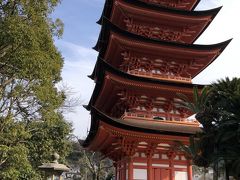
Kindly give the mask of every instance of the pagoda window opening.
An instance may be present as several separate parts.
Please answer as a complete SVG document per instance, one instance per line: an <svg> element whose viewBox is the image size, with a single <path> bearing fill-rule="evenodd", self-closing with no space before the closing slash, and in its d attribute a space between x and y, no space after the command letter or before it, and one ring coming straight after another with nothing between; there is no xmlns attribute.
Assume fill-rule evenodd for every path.
<svg viewBox="0 0 240 180"><path fill-rule="evenodd" d="M143 68L139 68L138 71L142 72L146 72L147 71Z"/></svg>
<svg viewBox="0 0 240 180"><path fill-rule="evenodd" d="M181 156L181 160L186 161L187 160L185 156L183 156L185 155Z"/></svg>
<svg viewBox="0 0 240 180"><path fill-rule="evenodd" d="M158 110L155 106L152 110L152 112L158 112Z"/></svg>
<svg viewBox="0 0 240 180"><path fill-rule="evenodd" d="M180 156L178 155L176 155L174 159L175 160L180 160Z"/></svg>
<svg viewBox="0 0 240 180"><path fill-rule="evenodd" d="M153 116L153 119L156 120L166 120L166 118L162 116Z"/></svg>
<svg viewBox="0 0 240 180"><path fill-rule="evenodd" d="M162 74L160 70L161 69L153 69L151 72L155 74Z"/></svg>
<svg viewBox="0 0 240 180"><path fill-rule="evenodd" d="M175 110L175 114L180 115L180 112L177 110Z"/></svg>
<svg viewBox="0 0 240 180"><path fill-rule="evenodd" d="M137 114L137 117L140 117L145 118L145 115L143 114Z"/></svg>
<svg viewBox="0 0 240 180"><path fill-rule="evenodd" d="M155 159L159 159L160 157L160 155L155 153L156 154L153 154L152 158Z"/></svg>
<svg viewBox="0 0 240 180"><path fill-rule="evenodd" d="M162 157L160 157L164 160L165 160L169 159L167 155L168 154L162 154Z"/></svg>
<svg viewBox="0 0 240 180"><path fill-rule="evenodd" d="M139 157L139 155L140 157L139 152L136 152L133 157Z"/></svg>
<svg viewBox="0 0 240 180"><path fill-rule="evenodd" d="M137 110L142 111L146 111L146 108L143 106L139 106L138 105Z"/></svg>
<svg viewBox="0 0 240 180"><path fill-rule="evenodd" d="M170 71L164 74L166 74L166 75L174 77L176 75L172 72Z"/></svg>
<svg viewBox="0 0 240 180"><path fill-rule="evenodd" d="M145 153L144 153L140 153L140 157L144 157L145 159L146 155Z"/></svg>

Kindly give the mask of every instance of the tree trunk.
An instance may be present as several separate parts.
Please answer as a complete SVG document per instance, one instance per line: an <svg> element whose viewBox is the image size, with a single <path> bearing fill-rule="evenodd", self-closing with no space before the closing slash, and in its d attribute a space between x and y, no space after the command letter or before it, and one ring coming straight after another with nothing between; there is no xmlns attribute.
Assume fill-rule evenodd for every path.
<svg viewBox="0 0 240 180"><path fill-rule="evenodd" d="M97 180L97 177L96 173L93 173L92 176L92 180Z"/></svg>
<svg viewBox="0 0 240 180"><path fill-rule="evenodd" d="M213 180L218 180L218 161L216 164L214 161L213 170Z"/></svg>
<svg viewBox="0 0 240 180"><path fill-rule="evenodd" d="M225 159L225 172L226 180L229 180L229 169L227 161Z"/></svg>
<svg viewBox="0 0 240 180"><path fill-rule="evenodd" d="M205 166L204 169L204 180L206 180L206 171L207 171Z"/></svg>

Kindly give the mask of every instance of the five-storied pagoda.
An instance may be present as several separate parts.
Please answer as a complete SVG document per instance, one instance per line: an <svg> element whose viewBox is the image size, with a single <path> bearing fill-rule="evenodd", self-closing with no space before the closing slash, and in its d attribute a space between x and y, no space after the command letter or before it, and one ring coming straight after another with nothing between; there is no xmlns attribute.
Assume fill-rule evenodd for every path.
<svg viewBox="0 0 240 180"><path fill-rule="evenodd" d="M115 162L117 180L192 180L191 160L177 148L176 141L180 141L184 144L188 145L190 136L200 131L199 124L196 120L188 120L192 113L180 107L177 93L182 93L192 99L194 86L203 87L202 85L194 85L190 81L216 59L231 40L213 45L195 45L194 42L208 26L217 14L220 8L203 11L193 11L200 0L106 0L102 16L98 22L102 27L98 41L94 49L100 53L93 72L90 77L97 83L90 101L86 108L91 111L91 128L87 138L83 144L85 148L94 151L98 151Z"/></svg>

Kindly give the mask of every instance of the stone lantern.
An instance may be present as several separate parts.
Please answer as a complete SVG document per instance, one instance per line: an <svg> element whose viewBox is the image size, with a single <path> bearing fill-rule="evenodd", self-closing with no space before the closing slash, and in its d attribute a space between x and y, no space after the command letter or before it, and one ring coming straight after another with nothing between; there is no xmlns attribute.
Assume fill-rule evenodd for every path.
<svg viewBox="0 0 240 180"><path fill-rule="evenodd" d="M54 153L54 161L50 163L43 163L40 167L39 165L39 169L44 171L45 172L47 176L47 180L63 180L62 176L61 176L63 172L69 172L70 170L67 166L63 164L59 164L58 161L60 156L56 153Z"/></svg>

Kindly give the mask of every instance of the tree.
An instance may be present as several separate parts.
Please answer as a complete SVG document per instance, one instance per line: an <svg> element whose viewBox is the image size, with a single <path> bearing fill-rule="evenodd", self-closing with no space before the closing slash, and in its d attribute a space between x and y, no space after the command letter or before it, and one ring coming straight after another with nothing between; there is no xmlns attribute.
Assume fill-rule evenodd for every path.
<svg viewBox="0 0 240 180"><path fill-rule="evenodd" d="M210 110L213 108L208 108L209 99L210 93L211 92L209 88L210 87L204 87L200 92L197 87L194 87L193 92L193 97L191 101L186 95L182 94L178 94L179 98L183 101L180 101L180 107L185 108L189 110L194 113L195 113L195 118L201 123L202 127L202 132L197 134L195 137L190 137L190 145L189 147L181 145L182 149L193 159L194 164L200 167L202 167L207 168L211 163L212 155L212 151L213 147L211 146L214 136L213 137L214 132L212 126L212 120L213 122L212 116L213 112Z"/></svg>
<svg viewBox="0 0 240 180"><path fill-rule="evenodd" d="M190 109L196 114L196 118L202 125L202 131L198 137L198 143L200 148L201 156L209 161L209 165L213 165L215 172L219 171L217 167L220 161L225 161L227 180L231 174L232 176L238 177L240 173L239 160L240 152L239 154L240 142L240 138L239 134L240 130L240 114L239 110L240 106L240 79L236 78L231 79L227 78L224 80L220 80L212 85L207 87L208 91L207 93L198 94L195 88L194 92L194 103L190 102L184 95L179 95L184 102L182 104L185 108ZM217 179L217 175L213 178ZM202 107L200 108L194 108L197 107Z"/></svg>
<svg viewBox="0 0 240 180"><path fill-rule="evenodd" d="M113 176L113 172L114 170L112 161L108 159L103 157L100 153L96 152L91 152L81 147L81 140L77 141L79 142L72 141L73 150L69 155L67 159L69 165L75 172L79 172L82 178L85 179L100 180L104 180Z"/></svg>
<svg viewBox="0 0 240 180"><path fill-rule="evenodd" d="M58 94L55 85L61 78L60 74L63 63L61 55L54 46L52 37L54 23L49 20L48 16L52 9L59 1L57 0L46 0L42 1L32 0L29 1L19 0L12 1L8 0L1 0L0 5L1 20L0 23L0 50L1 54L0 59L0 78L1 106L0 113L6 117L11 115L14 118L34 118L39 116L40 111L44 110L42 104L48 105L48 107L54 109L62 103L61 94Z"/></svg>
<svg viewBox="0 0 240 180"><path fill-rule="evenodd" d="M231 80L228 78L217 81L219 82L212 84L212 94L210 98L211 103L214 107L216 113L215 118L218 120L215 122L216 136L215 142L217 150L218 159L225 161L226 172L227 176L232 175L236 177L236 178L240 176L239 158L240 154L239 150L240 146L240 138L239 134L240 130L240 114L239 110L240 106L240 78L234 78Z"/></svg>
<svg viewBox="0 0 240 180"><path fill-rule="evenodd" d="M60 20L53 21L48 17L60 0L0 0L0 179L41 179L41 174L37 171L37 166L43 162L50 161L53 151L57 151L64 158L68 151L68 136L71 130L70 124L64 121L63 117L59 109L64 104L65 94L57 90L56 85L61 79L61 71L63 64L63 59L60 53L54 45L53 40L53 36L58 36L62 35L63 25Z"/></svg>
<svg viewBox="0 0 240 180"><path fill-rule="evenodd" d="M204 176L204 180L206 179L206 175L207 169L208 168L210 164L210 160L208 158L207 160L206 153L207 155L206 151L203 151L203 149L201 145L201 138L197 138L196 136L192 136L188 139L190 140L190 144L189 145L185 145L181 142L177 141L176 143L178 146L179 150L184 152L187 158L188 159L192 161L193 165L194 165L203 169ZM196 170L197 170L196 166L195 169Z"/></svg>

